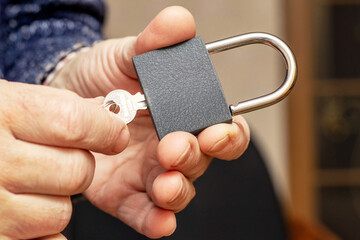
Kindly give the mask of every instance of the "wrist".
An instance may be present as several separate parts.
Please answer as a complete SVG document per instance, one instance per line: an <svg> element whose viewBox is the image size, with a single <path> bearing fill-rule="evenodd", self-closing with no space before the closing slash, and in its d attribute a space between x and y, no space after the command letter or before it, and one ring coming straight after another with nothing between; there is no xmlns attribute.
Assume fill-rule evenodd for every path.
<svg viewBox="0 0 360 240"><path fill-rule="evenodd" d="M75 59L80 55L85 52L89 51L90 47L81 43L77 43L68 51L64 51L60 53L58 58L55 64L47 66L44 74L40 76L39 82L43 85L59 88L67 88L67 80L71 71L71 67Z"/></svg>

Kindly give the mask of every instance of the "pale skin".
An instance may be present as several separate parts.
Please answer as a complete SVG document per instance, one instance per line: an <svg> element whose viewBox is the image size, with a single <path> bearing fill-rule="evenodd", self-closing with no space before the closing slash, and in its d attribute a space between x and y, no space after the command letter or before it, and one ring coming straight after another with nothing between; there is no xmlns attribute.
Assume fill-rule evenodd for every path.
<svg viewBox="0 0 360 240"><path fill-rule="evenodd" d="M65 66L56 77L55 83L77 93L80 97L65 90L59 90L37 86L26 86L25 90L21 84L0 83L38 96L37 101L31 102L32 97L17 100L19 106L0 105L2 124L0 136L5 144L0 145L6 155L0 159L0 169L10 169L0 173L0 198L5 204L0 204L0 216L9 216L9 218L0 218L0 235L12 239L65 239L60 233L70 219L71 207L68 195L82 193L96 206L124 222L139 232L151 238L158 238L171 235L176 227L175 213L183 210L195 195L194 181L205 172L213 157L228 160L237 159L245 150L249 141L249 129L245 120L240 116L234 117L232 124L220 124L207 128L197 136L183 132L170 133L159 141L148 113L141 113L127 126L112 113L108 113L100 107L102 99L83 99L103 96L115 89L124 89L134 94L141 90L131 60L136 55L183 41L195 36L196 30L193 17L186 9L179 7L169 7L160 12L139 36L108 40L95 44L88 52L83 52ZM50 96L54 96L50 102L51 114L40 105ZM26 115L21 111L24 106L29 113ZM11 94L9 98L15 95L8 89L5 93Z"/></svg>
<svg viewBox="0 0 360 240"><path fill-rule="evenodd" d="M85 149L106 154L116 154L120 152L126 147L129 140L129 131L124 123L100 107L95 99L85 99L67 90L60 90L42 86L35 86L18 83L10 83L0 79L0 170L0 239L30 239L59 233L68 223L72 209L70 195L83 192L92 182L95 165L94 155ZM52 239L63 239L60 234ZM104 126L104 121L110 125Z"/></svg>

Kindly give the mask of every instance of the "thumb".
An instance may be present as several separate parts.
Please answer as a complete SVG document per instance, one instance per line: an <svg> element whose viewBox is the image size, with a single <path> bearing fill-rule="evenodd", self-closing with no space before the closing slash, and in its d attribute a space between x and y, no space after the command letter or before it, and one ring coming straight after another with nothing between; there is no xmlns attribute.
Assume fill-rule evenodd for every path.
<svg viewBox="0 0 360 240"><path fill-rule="evenodd" d="M194 19L190 12L183 7L173 6L164 9L153 19L138 37L129 37L118 39L111 39L100 42L94 45L88 52L80 53L71 62L66 64L53 81L67 82L65 87L76 92L81 96L86 97L92 97L106 94L110 91L118 88L125 89L132 93L140 92L140 89L132 62L132 58L137 55L184 41L194 37L196 33L196 28Z"/></svg>
<svg viewBox="0 0 360 240"><path fill-rule="evenodd" d="M144 30L138 37L136 42L135 51L136 55L160 48L172 45L189 39L195 37L196 31L196 27L195 22L193 17L189 11L182 7L177 6L173 6L164 9L152 20Z"/></svg>
<svg viewBox="0 0 360 240"><path fill-rule="evenodd" d="M115 48L115 58L118 69L129 77L133 79L137 78L132 62L132 58L137 55L157 49L176 44L194 37L196 33L196 25L193 17L189 11L182 7L177 6L173 6L164 9L157 15L154 18L147 26L142 33L139 34L137 38L128 38L115 40L116 47Z"/></svg>

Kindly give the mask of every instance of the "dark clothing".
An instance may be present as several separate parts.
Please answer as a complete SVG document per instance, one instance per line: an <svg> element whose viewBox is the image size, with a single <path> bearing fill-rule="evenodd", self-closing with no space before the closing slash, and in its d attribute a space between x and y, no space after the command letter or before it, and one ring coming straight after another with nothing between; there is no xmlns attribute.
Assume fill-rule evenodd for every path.
<svg viewBox="0 0 360 240"><path fill-rule="evenodd" d="M214 159L208 170L195 183L197 193L195 197L186 209L177 215L177 229L173 235L163 239L180 240L259 240L265 239L278 240L288 239L284 219L265 165L259 153L251 142L249 147L243 156L233 162L222 161ZM92 206L88 201L76 203L73 218L66 233L69 240L95 240L99 239L114 240L144 240L148 238L136 232L118 220Z"/></svg>
<svg viewBox="0 0 360 240"><path fill-rule="evenodd" d="M0 77L10 81L24 82L29 83L39 83L39 76L45 73L47 69L51 67L57 63L61 51L69 51L77 43L82 43L86 45L90 45L94 42L101 39L101 29L105 8L103 2L99 0L30 0L26 1L8 0L0 0Z"/></svg>

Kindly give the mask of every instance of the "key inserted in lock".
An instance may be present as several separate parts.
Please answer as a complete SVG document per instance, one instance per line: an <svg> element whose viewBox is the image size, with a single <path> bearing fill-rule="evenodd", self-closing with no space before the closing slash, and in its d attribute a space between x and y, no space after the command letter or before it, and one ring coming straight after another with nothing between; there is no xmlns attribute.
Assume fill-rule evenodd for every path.
<svg viewBox="0 0 360 240"><path fill-rule="evenodd" d="M249 33L210 43L205 45L200 37L194 38L176 45L156 50L133 57L133 62L144 96L140 95L147 101L141 101L144 109L148 108L155 126L159 139L163 138L166 134L176 131L185 131L197 134L207 127L219 123L232 121L232 116L269 106L278 102L287 96L294 85L297 72L295 59L291 51L286 44L279 39L269 34L263 33ZM279 51L285 60L287 71L283 84L275 91L267 95L242 102L235 106L227 105L221 86L210 59L209 54L220 52L238 47L257 43L269 45ZM134 115L130 118L125 119L128 124L135 116L137 109L129 111L128 107L135 109L134 101L127 106L119 100L124 96L114 92L124 90L115 90L106 97L104 105L112 101L119 105L124 111Z"/></svg>

